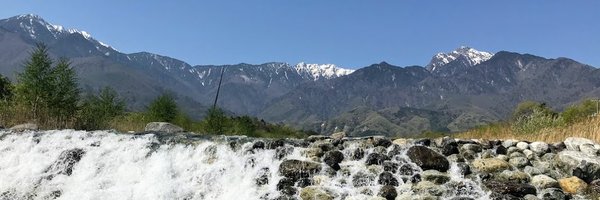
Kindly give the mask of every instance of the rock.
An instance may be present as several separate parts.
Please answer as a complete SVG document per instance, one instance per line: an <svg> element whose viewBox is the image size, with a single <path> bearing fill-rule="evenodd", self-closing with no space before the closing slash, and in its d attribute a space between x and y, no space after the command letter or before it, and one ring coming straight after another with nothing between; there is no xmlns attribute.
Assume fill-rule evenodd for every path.
<svg viewBox="0 0 600 200"><path fill-rule="evenodd" d="M300 192L300 198L303 200L332 200L334 199L334 195L330 192L318 186L310 186L303 188Z"/></svg>
<svg viewBox="0 0 600 200"><path fill-rule="evenodd" d="M363 158L365 153L363 149L361 148L356 148L352 153L352 158L355 160L359 160Z"/></svg>
<svg viewBox="0 0 600 200"><path fill-rule="evenodd" d="M401 138L397 139L391 142L394 144L401 145L399 146L404 146L412 143L412 141L413 140L404 138Z"/></svg>
<svg viewBox="0 0 600 200"><path fill-rule="evenodd" d="M482 149L481 145L477 144L465 144L461 146L460 150L463 151L472 151L478 153L476 152L481 152L482 150Z"/></svg>
<svg viewBox="0 0 600 200"><path fill-rule="evenodd" d="M282 147L277 147L275 150L275 155L274 155L276 159L280 160L284 158L286 156L292 153L293 152L293 148L288 146L289 147L284 146Z"/></svg>
<svg viewBox="0 0 600 200"><path fill-rule="evenodd" d="M73 167L78 163L85 154L86 153L83 149L77 148L62 151L57 160L52 163L45 173L51 175L49 175L45 178L49 180L52 179L55 175L59 174L63 174L69 176L72 174Z"/></svg>
<svg viewBox="0 0 600 200"><path fill-rule="evenodd" d="M495 157L492 151L493 150L488 149L484 151L480 154L480 158L493 158Z"/></svg>
<svg viewBox="0 0 600 200"><path fill-rule="evenodd" d="M418 139L414 141L415 146L416 145L429 146L431 145L431 139L425 138L421 139Z"/></svg>
<svg viewBox="0 0 600 200"><path fill-rule="evenodd" d="M422 179L421 178L420 174L415 174L412 176L411 177L409 181L414 184L421 182Z"/></svg>
<svg viewBox="0 0 600 200"><path fill-rule="evenodd" d="M314 183L313 179L307 178L302 178L298 180L296 186L297 184L297 187L303 188L309 186L314 185Z"/></svg>
<svg viewBox="0 0 600 200"><path fill-rule="evenodd" d="M313 142L323 140L330 139L330 137L322 135L311 135L306 138L306 141L313 143Z"/></svg>
<svg viewBox="0 0 600 200"><path fill-rule="evenodd" d="M397 163L390 161L384 161L383 164L384 171L386 171L390 172L394 174L397 172L400 165Z"/></svg>
<svg viewBox="0 0 600 200"><path fill-rule="evenodd" d="M508 162L510 158L508 156L504 155L497 155L496 158L499 159L503 160L507 162Z"/></svg>
<svg viewBox="0 0 600 200"><path fill-rule="evenodd" d="M416 173L418 170L410 164L406 163L407 164L404 164L399 168L398 173L399 175L403 175L410 176Z"/></svg>
<svg viewBox="0 0 600 200"><path fill-rule="evenodd" d="M352 182L354 187L357 187L368 186L372 185L374 180L375 180L375 176L372 174L368 174L364 172L358 172L352 176Z"/></svg>
<svg viewBox="0 0 600 200"><path fill-rule="evenodd" d="M285 177L278 182L277 186L276 186L278 191L281 191L281 193L289 195L295 195L297 191L293 186L295 181L289 178L285 178Z"/></svg>
<svg viewBox="0 0 600 200"><path fill-rule="evenodd" d="M597 156L598 154L598 149L595 148L595 145L589 144L583 144L579 146L580 151L590 156Z"/></svg>
<svg viewBox="0 0 600 200"><path fill-rule="evenodd" d="M389 172L385 172L384 170L379 176L378 183L381 185L385 185L398 186L398 180Z"/></svg>
<svg viewBox="0 0 600 200"><path fill-rule="evenodd" d="M523 172L519 171L514 171L506 170L502 172L497 176L496 180L503 182L511 182L524 183L528 183L530 179L530 176L527 174Z"/></svg>
<svg viewBox="0 0 600 200"><path fill-rule="evenodd" d="M459 173L464 176L469 175L472 173L469 165L464 163L457 163L457 166L459 170Z"/></svg>
<svg viewBox="0 0 600 200"><path fill-rule="evenodd" d="M549 189L544 189L539 192L540 195L539 196L544 200L567 200L568 198L563 192L561 189L553 188L547 188Z"/></svg>
<svg viewBox="0 0 600 200"><path fill-rule="evenodd" d="M473 167L478 171L491 173L492 172L502 171L503 170L510 169L510 167L509 163L503 160L496 158L492 158L488 159L477 159L472 162Z"/></svg>
<svg viewBox="0 0 600 200"><path fill-rule="evenodd" d="M521 152L517 152L519 151L515 152L509 153L509 157L511 158L520 157L526 157L524 156L526 155Z"/></svg>
<svg viewBox="0 0 600 200"><path fill-rule="evenodd" d="M179 133L184 131L183 128L180 127L170 123L164 122L151 122L146 125L144 130L147 131L159 132L166 133Z"/></svg>
<svg viewBox="0 0 600 200"><path fill-rule="evenodd" d="M475 159L476 155L477 157L477 152L469 150L465 150L460 153L460 156L464 158L464 159L471 160Z"/></svg>
<svg viewBox="0 0 600 200"><path fill-rule="evenodd" d="M532 151L528 149L524 150L523 149L523 153L527 159L532 160L535 158L536 154Z"/></svg>
<svg viewBox="0 0 600 200"><path fill-rule="evenodd" d="M442 154L446 156L448 156L454 154L458 154L459 152L458 144L456 142L452 141L453 142L448 142L444 144L443 143L442 150Z"/></svg>
<svg viewBox="0 0 600 200"><path fill-rule="evenodd" d="M536 193L536 189L534 186L527 184L523 183L507 182L491 181L489 181L484 183L485 186L492 191L496 193L502 194L506 194L518 197L523 197L528 194L532 194L535 195Z"/></svg>
<svg viewBox="0 0 600 200"><path fill-rule="evenodd" d="M506 140L502 142L502 146L505 146L503 147L508 148L514 146L519 142L518 140L510 139L511 140Z"/></svg>
<svg viewBox="0 0 600 200"><path fill-rule="evenodd" d="M262 141L257 141L253 143L252 147L253 151L255 149L264 149L265 147L265 143Z"/></svg>
<svg viewBox="0 0 600 200"><path fill-rule="evenodd" d="M378 153L372 153L367 156L366 163L368 165L381 165L384 161L389 160L391 159L386 155Z"/></svg>
<svg viewBox="0 0 600 200"><path fill-rule="evenodd" d="M556 157L556 163L558 167L570 174L578 177L588 182L598 179L600 179L600 158L596 156L590 156L582 152L565 150L559 153Z"/></svg>
<svg viewBox="0 0 600 200"><path fill-rule="evenodd" d="M341 151L334 150L336 151L330 151L326 153L325 154L323 157L323 161L329 166L336 171L340 169L339 163L343 161L344 157L343 153L339 152Z"/></svg>
<svg viewBox="0 0 600 200"><path fill-rule="evenodd" d="M509 163L514 166L518 168L522 168L528 165L529 163L528 159L524 157L512 157L514 158L510 158Z"/></svg>
<svg viewBox="0 0 600 200"><path fill-rule="evenodd" d="M506 155L507 153L507 148L503 146L497 146L495 152L495 153L499 155L501 154Z"/></svg>
<svg viewBox="0 0 600 200"><path fill-rule="evenodd" d="M565 145L567 150L575 151L579 151L581 145L588 144L594 145L594 142L591 140L584 138L570 137L566 139L565 138L564 145Z"/></svg>
<svg viewBox="0 0 600 200"><path fill-rule="evenodd" d="M33 123L24 123L26 124L22 124L16 125L10 128L11 131L15 131L20 132L28 130L38 130L38 125Z"/></svg>
<svg viewBox="0 0 600 200"><path fill-rule="evenodd" d="M413 162L423 169L423 170L434 169L442 172L446 172L449 168L449 161L442 155L424 146L413 146L408 149L406 154L411 160Z"/></svg>
<svg viewBox="0 0 600 200"><path fill-rule="evenodd" d="M256 178L255 179L256 184L259 185L259 186L268 184L270 175L270 169L266 167L265 168L261 168L258 173Z"/></svg>
<svg viewBox="0 0 600 200"><path fill-rule="evenodd" d="M507 148L507 155L509 155L509 156L514 153L517 152L519 152L520 154L521 150L519 148L515 147L511 147Z"/></svg>
<svg viewBox="0 0 600 200"><path fill-rule="evenodd" d="M281 139L276 140L268 141L266 144L266 148L269 149L276 149L280 147L284 147L285 145L285 140Z"/></svg>
<svg viewBox="0 0 600 200"><path fill-rule="evenodd" d="M396 155L400 155L402 153L403 149L400 145L394 144L393 144L391 148L387 153L387 155L391 158L395 157Z"/></svg>
<svg viewBox="0 0 600 200"><path fill-rule="evenodd" d="M532 176L534 176L546 173L547 171L548 170L537 168L538 167L527 166L522 170L526 173Z"/></svg>
<svg viewBox="0 0 600 200"><path fill-rule="evenodd" d="M387 200L394 200L398 195L396 191L395 187L388 185L384 185L386 186L381 187L380 192L379 190L378 196L380 196L386 199Z"/></svg>
<svg viewBox="0 0 600 200"><path fill-rule="evenodd" d="M438 171L434 170L427 170L421 173L422 180L429 181L436 184L443 184L449 181L450 179L451 178L447 175Z"/></svg>
<svg viewBox="0 0 600 200"><path fill-rule="evenodd" d="M567 178L559 179L558 182L563 191L571 194L575 194L583 192L587 187L588 186L586 182L579 178L575 176Z"/></svg>
<svg viewBox="0 0 600 200"><path fill-rule="evenodd" d="M336 140L340 140L344 138L345 136L346 138L346 133L344 132L336 132L338 133L333 133L331 136L332 139Z"/></svg>
<svg viewBox="0 0 600 200"><path fill-rule="evenodd" d="M548 152L549 148L548 144L544 142L541 142L537 141L539 142L533 142L529 144L529 148L535 153L539 155L544 154Z"/></svg>
<svg viewBox="0 0 600 200"><path fill-rule="evenodd" d="M518 142L516 145L516 147L520 149L520 150L524 150L529 149L529 144L525 142Z"/></svg>
<svg viewBox="0 0 600 200"><path fill-rule="evenodd" d="M313 161L317 161L321 160L319 158L323 156L323 150L320 148L308 148L304 150L304 152L305 156L313 160Z"/></svg>
<svg viewBox="0 0 600 200"><path fill-rule="evenodd" d="M554 179L546 175L542 174L534 176L533 177L531 181L531 184L536 187L540 189L552 188L556 188L560 187L557 181Z"/></svg>
<svg viewBox="0 0 600 200"><path fill-rule="evenodd" d="M530 194L526 195L522 198L525 200L540 200L537 196Z"/></svg>
<svg viewBox="0 0 600 200"><path fill-rule="evenodd" d="M373 140L373 145L376 147L380 146L383 147L387 148L388 147L392 145L392 141L386 138L382 138L376 137Z"/></svg>
<svg viewBox="0 0 600 200"><path fill-rule="evenodd" d="M291 179L295 181L300 179L301 178L306 178L311 176L316 173L320 172L321 168L321 167L320 163L312 162L308 161L292 160L285 160L280 164L279 169L279 174L283 176Z"/></svg>
<svg viewBox="0 0 600 200"><path fill-rule="evenodd" d="M442 196L445 191L442 187L431 182L427 181L422 181L413 186L413 190L422 194L428 194L436 196Z"/></svg>

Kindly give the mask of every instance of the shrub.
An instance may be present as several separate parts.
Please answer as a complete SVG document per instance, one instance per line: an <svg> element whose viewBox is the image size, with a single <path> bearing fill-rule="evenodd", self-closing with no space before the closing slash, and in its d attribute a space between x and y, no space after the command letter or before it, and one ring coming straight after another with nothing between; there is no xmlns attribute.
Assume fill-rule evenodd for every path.
<svg viewBox="0 0 600 200"><path fill-rule="evenodd" d="M77 121L77 128L86 130L90 130L105 129L109 127L109 122L114 118L118 116L123 115L125 107L124 102L120 99L118 97L116 92L110 88L106 87L100 91L99 96L91 95L83 100Z"/></svg>
<svg viewBox="0 0 600 200"><path fill-rule="evenodd" d="M179 111L176 103L173 98L171 94L162 94L152 101L148 108L148 115L152 121L156 121L169 122L173 122L178 115Z"/></svg>
<svg viewBox="0 0 600 200"><path fill-rule="evenodd" d="M584 101L577 105L573 105L566 108L561 114L562 118L564 119L565 123L570 124L580 121L595 114L596 114L598 108L596 107L598 106L596 101L589 99L588 100L584 100Z"/></svg>

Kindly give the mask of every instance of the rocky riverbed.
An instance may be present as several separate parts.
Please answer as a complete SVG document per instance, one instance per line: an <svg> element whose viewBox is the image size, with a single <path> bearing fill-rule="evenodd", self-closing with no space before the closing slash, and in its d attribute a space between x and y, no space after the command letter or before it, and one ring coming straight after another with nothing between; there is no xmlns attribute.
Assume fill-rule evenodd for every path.
<svg viewBox="0 0 600 200"><path fill-rule="evenodd" d="M600 193L600 145L584 138L569 138L562 142L553 144L513 140L499 141L454 139L449 137L433 139L392 139L381 137L347 138L340 134L329 136L312 136L306 139L269 139L238 137L203 137L188 133L169 134L154 132L124 134L108 131L91 132L67 130L54 131L28 131L24 132L0 131L0 199L262 199L266 200L277 199L447 199L459 200L478 199L597 199Z"/></svg>

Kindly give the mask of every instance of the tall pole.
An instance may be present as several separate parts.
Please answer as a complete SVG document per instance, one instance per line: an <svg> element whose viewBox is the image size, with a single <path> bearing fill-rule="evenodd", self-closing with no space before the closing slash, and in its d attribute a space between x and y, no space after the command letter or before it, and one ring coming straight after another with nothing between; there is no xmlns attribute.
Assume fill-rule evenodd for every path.
<svg viewBox="0 0 600 200"><path fill-rule="evenodd" d="M219 95L221 86L224 72L225 70L225 66L223 66L221 70L220 79L218 85L218 87L215 98L213 105L213 111L216 107L217 102Z"/></svg>

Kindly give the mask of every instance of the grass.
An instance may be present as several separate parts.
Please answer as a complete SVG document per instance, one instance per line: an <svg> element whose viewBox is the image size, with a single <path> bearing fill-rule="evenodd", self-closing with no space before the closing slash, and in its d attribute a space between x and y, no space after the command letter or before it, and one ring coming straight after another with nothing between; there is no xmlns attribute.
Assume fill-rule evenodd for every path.
<svg viewBox="0 0 600 200"><path fill-rule="evenodd" d="M455 138L472 139L499 139L503 140L508 139L514 139L528 141L542 141L551 143L563 141L569 137L578 137L587 138L599 143L600 143L600 116L590 117L573 124L565 126L561 126L549 128L545 128L532 133L524 134L515 132L509 124L505 123L489 125L454 135Z"/></svg>

